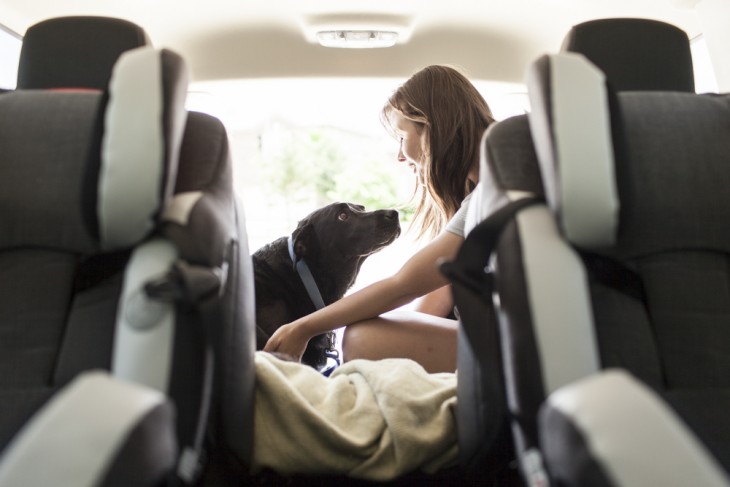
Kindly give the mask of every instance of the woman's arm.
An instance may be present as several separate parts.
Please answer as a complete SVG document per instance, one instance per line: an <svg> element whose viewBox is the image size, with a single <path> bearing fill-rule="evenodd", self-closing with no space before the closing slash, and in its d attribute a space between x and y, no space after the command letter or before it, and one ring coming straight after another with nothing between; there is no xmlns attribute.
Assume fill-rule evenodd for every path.
<svg viewBox="0 0 730 487"><path fill-rule="evenodd" d="M264 350L271 352L279 352L300 359L309 340L316 335L350 324L374 317L408 303L421 296L447 284L447 280L438 269L438 262L443 259L452 260L463 242L463 238L449 232L444 232L409 259L395 275L372 284L322 309L279 328L266 344Z"/></svg>

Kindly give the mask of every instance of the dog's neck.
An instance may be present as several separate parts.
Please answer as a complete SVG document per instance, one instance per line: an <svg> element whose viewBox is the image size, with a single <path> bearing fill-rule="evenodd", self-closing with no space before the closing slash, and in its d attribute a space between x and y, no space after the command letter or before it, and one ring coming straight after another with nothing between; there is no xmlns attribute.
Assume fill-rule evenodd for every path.
<svg viewBox="0 0 730 487"><path fill-rule="evenodd" d="M313 259L310 257L299 258L299 262L305 262L318 288L323 300L324 304L327 305L342 298L347 290L352 286L363 262L367 256L353 256L348 259L342 259L336 267L339 279L329 278L332 265L331 262L328 266L326 259ZM291 262L295 262L297 258L292 249L288 251ZM287 247L289 247L292 237L288 237ZM290 271L296 273L296 269L289 267ZM328 258L332 258L331 254Z"/></svg>
<svg viewBox="0 0 730 487"><path fill-rule="evenodd" d="M364 259L360 256L356 256L351 258L348 262L342 263L337 267L338 271L338 279L334 279L327 270L327 266L324 262L310 261L308 263L309 267L313 274L325 301L328 304L342 298L346 292L354 283L361 264Z"/></svg>

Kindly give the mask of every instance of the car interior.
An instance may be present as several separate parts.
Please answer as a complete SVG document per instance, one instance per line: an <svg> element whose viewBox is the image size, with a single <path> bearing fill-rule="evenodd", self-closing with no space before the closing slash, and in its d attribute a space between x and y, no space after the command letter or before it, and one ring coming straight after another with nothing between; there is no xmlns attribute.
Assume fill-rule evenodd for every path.
<svg viewBox="0 0 730 487"><path fill-rule="evenodd" d="M724 199L730 180L730 33L730 4L723 0L627 1L521 0L502 5L472 0L375 3L273 0L260 5L216 0L208 4L0 0L0 425L0 486L230 486L380 485L589 486L730 486L730 229L730 202ZM457 66L473 80L497 116L481 138L479 179L467 217L468 233L455 259L438 264L450 283L459 325L454 422L456 459L434 471L418 468L381 480L312 466L302 473L256 468L256 394L262 390L255 367L257 325L252 252L296 222L309 207L352 196L383 208L399 205L403 225L409 219L400 180L353 176L355 158L374 174L382 171L372 159L395 166L397 144L383 129L377 114L390 93L416 71L430 63ZM265 433L296 444L281 453L280 464L297 464L290 452L312 447L285 427ZM372 280L403 262L400 253L392 261L373 256L360 275ZM329 158L327 189L317 193L323 170L308 161ZM265 175L298 167L289 181L262 182ZM496 211L490 203L495 187L509 202ZM328 144L331 132L352 145L343 150Z"/></svg>

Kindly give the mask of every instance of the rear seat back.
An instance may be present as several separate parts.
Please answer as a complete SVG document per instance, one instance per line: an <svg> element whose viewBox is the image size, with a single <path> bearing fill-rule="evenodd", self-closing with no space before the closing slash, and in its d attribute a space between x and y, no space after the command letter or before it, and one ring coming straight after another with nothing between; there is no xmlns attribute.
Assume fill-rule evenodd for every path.
<svg viewBox="0 0 730 487"><path fill-rule="evenodd" d="M520 485L514 465L514 449L509 429L496 318L491 301L491 294L483 288L489 266L489 255L484 253L483 241L475 241L471 232L481 221L497 212L512 200L528 195L539 196L543 194L542 182L526 116L521 115L493 124L487 131L482 141L480 173L480 183L474 190L467 217L468 238L462 247L456 260L442 268L452 282L452 291L459 316L457 367L459 374L457 385L457 421L460 461L467 473L485 485L505 486Z"/></svg>
<svg viewBox="0 0 730 487"><path fill-rule="evenodd" d="M543 206L520 214L498 248L498 285L503 329L508 330L504 342L513 424L524 458L535 458L544 439L537 435L537 411L544 399L558 389L609 367L622 368L665 397L726 470L730 464L730 431L726 420L730 366L728 322L727 265L730 238L725 223L730 214L723 188L730 179L726 133L730 124L728 97L674 92L619 92L611 105L602 73L580 57L565 54L541 59L532 66L530 87L533 104L531 124L545 183L550 213ZM557 440L555 456L566 458L570 455ZM549 256L548 249L562 248L562 260ZM562 464L563 474L578 468L576 464ZM643 464L637 456L629 462ZM507 297L522 296L522 302Z"/></svg>
<svg viewBox="0 0 730 487"><path fill-rule="evenodd" d="M165 174L162 190L168 202L153 215L154 231L172 244L171 266L153 282L154 294L175 309L175 328L163 390L173 399L178 412L177 437L182 446L191 452L181 467L188 479L199 473L203 441L213 440L210 456L216 461L245 465L251 457L254 388L253 345L254 316L253 279L243 213L233 192L231 156L226 131L220 121L204 113L183 113L182 143L169 153L178 163ZM60 352L50 345L43 367L28 364L27 373L49 378L43 387L23 387L23 394L9 393L7 423L0 426L5 441L43 401L82 370L99 367L141 382L148 379L143 359L125 360L128 348L113 327L117 314L124 315L130 300L122 297L131 249L123 246L117 250L82 249L92 255L71 255L64 266L73 277L64 298L58 298L57 320L48 326L56 331L43 334L50 342L58 339ZM28 29L19 74L18 93L28 93L25 88L48 88L54 91L43 96L102 97L116 60L127 51L150 42L141 27L122 20L99 17L66 17L42 22ZM83 174L85 200L72 205L81 208L93 236L102 232L95 220L95 169ZM35 293L38 304L25 307L50 310L52 299ZM184 91L164 101L178 106L184 98ZM14 273L3 273L8 284L19 279ZM45 261L29 257L44 273ZM234 453L221 461L219 452ZM29 279L29 289L37 285L37 280ZM97 40L95 46L86 45L89 38ZM91 89L86 94L72 88ZM162 71L176 69L165 64ZM130 106L138 106L142 101L134 100ZM8 360L18 364L11 353ZM71 141L79 134L72 130ZM206 425L213 424L210 436ZM90 147L91 155L100 148ZM134 293L128 293L134 306Z"/></svg>
<svg viewBox="0 0 730 487"><path fill-rule="evenodd" d="M592 21L577 25L566 36L561 50L583 54L606 72L607 81L617 90L654 90L695 91L689 40L683 31L667 23L641 19L618 18ZM540 198L551 197L556 191L554 180L543 181L528 115L519 115L497 123L490 127L483 138L480 167L480 184L475 190L467 220L467 229L472 228L509 202L527 196ZM505 445L491 444L495 434L503 434L508 413L502 419L502 433L497 432L500 427L494 416L501 408L493 407L496 388L506 388L498 374L493 374L491 369L503 369L497 357L495 362L484 359L501 353L487 337L468 333L459 333L458 369L460 373L458 406L460 452L464 463L494 470L495 451L504 450ZM479 320L478 314L492 314L491 297L482 295L477 298L461 284L455 283L454 291L462 301L459 310L462 316L462 329L471 327L482 328L490 322L486 316ZM539 402L521 401L522 405L529 403L528 409L520 412L528 418L536 414ZM527 388L537 397L542 397L542 384L534 384L535 388ZM516 391L505 389L504 393L496 392L501 397L515 399ZM510 373L525 373L530 367L511 367ZM517 434L518 448L524 449L524 441ZM474 268L475 275L482 275L481 268Z"/></svg>
<svg viewBox="0 0 730 487"><path fill-rule="evenodd" d="M110 369L119 297L122 287L122 273L131 248L152 235L161 209L171 197L167 180L174 177L184 123L185 72L181 58L170 52L149 50L131 52L118 76L119 90L107 97L101 92L62 93L43 90L19 90L0 96L0 144L3 148L0 183L0 290L0 378L3 414L0 429L0 447L4 447L39 406L80 372L90 369ZM140 145L137 132L110 113L115 112L125 119L124 110L133 110L153 133L145 133L146 146L160 149L144 156L151 163L143 167L129 163L125 150ZM147 106L127 105L124 86L130 77L149 91ZM125 192L123 188L129 180L152 182ZM158 74L151 78L138 75L148 69Z"/></svg>

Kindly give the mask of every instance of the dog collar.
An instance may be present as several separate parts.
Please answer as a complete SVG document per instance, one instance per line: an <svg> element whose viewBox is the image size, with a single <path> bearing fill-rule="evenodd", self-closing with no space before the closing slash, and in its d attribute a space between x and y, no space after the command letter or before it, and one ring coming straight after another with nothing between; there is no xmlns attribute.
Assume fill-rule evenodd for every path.
<svg viewBox="0 0 730 487"><path fill-rule="evenodd" d="M323 299L310 270L303 258L297 261L294 253L293 244L293 240L290 235L288 238L288 248L290 257L295 266L295 267L300 278L305 287L308 294L316 309L320 309L325 307Z"/></svg>

